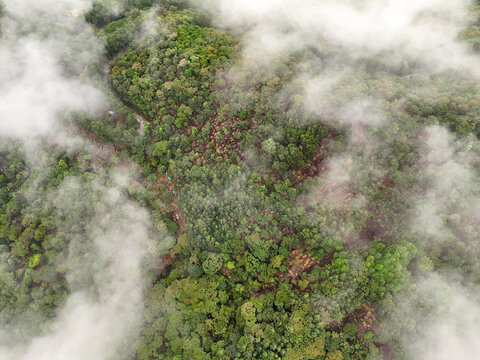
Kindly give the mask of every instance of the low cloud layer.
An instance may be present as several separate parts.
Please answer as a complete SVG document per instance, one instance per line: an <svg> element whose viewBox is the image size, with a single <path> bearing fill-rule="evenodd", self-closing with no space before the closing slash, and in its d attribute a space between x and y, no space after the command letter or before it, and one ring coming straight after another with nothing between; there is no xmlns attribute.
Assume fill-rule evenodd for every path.
<svg viewBox="0 0 480 360"><path fill-rule="evenodd" d="M379 111L384 100L374 89L365 89L363 85L364 78L358 76L358 70L364 67L366 58L375 59L373 71L395 72L400 73L408 70L405 76L420 74L433 74L448 70L457 70L468 76L478 77L479 58L473 54L468 44L458 41L458 34L470 21L468 10L469 0L448 1L434 0L417 1L413 0L364 0L360 1L340 0L317 1L313 0L247 1L228 0L201 2L208 9L216 9L218 25L244 33L244 67L235 71L242 72L254 65L260 64L274 72L276 60L304 53L309 55L296 58L298 77L296 86L303 87L306 109L317 113L325 118L343 123L358 122L351 114L356 112L359 104L373 103ZM369 116L364 120L370 125L377 126L383 122L378 116ZM348 103L353 97L359 99L353 104ZM330 119L333 112L338 119ZM351 89L345 93L345 86Z"/></svg>
<svg viewBox="0 0 480 360"><path fill-rule="evenodd" d="M459 281L459 277L452 274L440 276L436 274L428 274L417 280L415 289L396 298L395 305L391 307L380 327L379 333L383 340L388 340L401 346L405 352L407 358L422 360L436 360L459 359L472 360L477 359L480 352L480 345L478 341L480 313L480 305L477 291L467 290Z"/></svg>
<svg viewBox="0 0 480 360"><path fill-rule="evenodd" d="M93 112L101 106L103 99L101 93L79 75L91 63L100 59L102 46L97 42L93 31L80 16L72 16L72 10L78 12L89 6L89 2L80 0L60 2L43 0L45 1L4 1L4 16L1 23L2 36L0 40L0 65L3 70L0 76L0 133L10 136L24 139L49 134L60 130L60 120L67 118L72 111L82 111Z"/></svg>
<svg viewBox="0 0 480 360"><path fill-rule="evenodd" d="M440 0L393 0L389 1L377 0L358 1L348 0L331 0L323 1L307 0L281 1L269 0L259 2L252 0L243 1L229 0L216 2L220 14L221 24L227 27L248 29L247 41L247 49L252 49L255 54L260 48L263 53L280 54L310 47L343 47L350 57L379 53L392 49L402 54L423 60L431 66L468 66L474 63L478 63L478 59L470 54L467 48L457 41L458 32L468 19L467 10L468 2L464 0L456 0L447 2Z"/></svg>
<svg viewBox="0 0 480 360"><path fill-rule="evenodd" d="M9 44L0 46L0 66L7 70L0 75L1 86L0 91L0 132L9 136L25 139L40 135L47 135L61 130L59 119L67 117L73 111L94 110L100 106L102 97L99 91L84 82L74 78L66 78L60 73L61 69L52 54L55 50L55 42L40 42L35 40L24 39L17 41L14 52L5 50L11 48ZM15 68L11 69L13 63Z"/></svg>
<svg viewBox="0 0 480 360"><path fill-rule="evenodd" d="M415 231L440 243L450 240L455 237L451 229L451 224L455 227L462 224L461 228L480 223L479 215L480 189L470 165L473 154L469 151L477 141L472 138L458 139L451 135L445 127L433 126L426 129L424 136L427 148L425 154L419 162L425 173L425 181L429 182L429 186L425 194L417 196L414 200L417 208L416 215L412 221Z"/></svg>
<svg viewBox="0 0 480 360"><path fill-rule="evenodd" d="M344 149L326 162L315 188L300 201L319 201L332 210L363 209L362 195L355 192L366 184L362 181L381 181L392 164L372 164L372 159L391 154L392 137L401 121L405 94L429 97L429 91L421 81L409 81L417 76L425 77L426 81L447 71L456 73L458 78L479 78L479 58L466 43L459 40L459 34L471 21L468 11L469 1L418 0L325 0L280 0L252 1L223 0L207 2L206 7L215 7L219 25L244 34L243 66L238 72L261 65L274 77L275 63L293 55L298 76L285 88L301 89L306 111L317 114L322 121L347 127L350 137ZM415 234L420 239L429 239L428 243L409 238L424 252L431 245L438 250L446 241L454 239L459 242L479 241L476 231L480 191L471 162L474 155L471 149L478 149L478 141L472 137L457 138L440 126L424 127L418 124L418 133L414 138L425 145L416 163L419 183L424 191L398 188L411 207L406 217L411 221L401 231ZM382 324L387 333L396 329L395 321L403 317L404 333L392 333L386 340L401 342L402 350L414 359L475 359L480 351L476 345L480 330L477 325L480 308L477 298L478 293L460 282L452 283L433 272L415 279L417 289L412 299L432 299L427 308L419 309L415 300L396 298L394 306L398 311ZM403 86L400 97L392 96L387 100L375 86L368 88L367 80L374 80L374 84L391 84L395 82ZM388 136L381 130L390 129ZM460 226L461 232L451 229ZM442 86L448 86L450 78ZM356 241L362 240L357 234Z"/></svg>
<svg viewBox="0 0 480 360"><path fill-rule="evenodd" d="M478 78L479 60L464 43L457 41L458 33L469 21L464 0L373 0L369 1L337 0L316 1L312 0L223 0L206 2L204 6L216 8L221 26L245 32L246 43L244 51L245 67L255 61L268 67L271 60L300 51L308 51L315 55L301 61L297 82L303 90L305 109L325 117L326 121L350 126L352 136L346 151L332 158L320 180L322 186L339 186L338 193L333 192L328 206L334 208L352 193L351 186L363 186L363 178L356 180L357 170L383 143L381 138L365 138L364 126L380 129L385 123L383 98L371 94L367 96L355 74L363 58L378 56L380 63L396 71L408 62L414 71L430 75L449 69ZM64 226L72 226L67 274L71 293L50 329L27 344L11 343L0 347L0 357L7 360L120 359L129 357L143 302L142 292L146 283L143 262L150 254L144 249L151 249L151 220L146 210L138 207L124 194L129 181L115 171L107 176L98 168L96 181L88 183L72 178L66 180L47 204L63 211L66 219ZM39 136L46 136L66 143L79 143L78 138L64 133L62 123L72 111L94 112L103 105L102 95L81 75L89 64L99 60L103 48L80 14L91 5L91 1L69 0L59 2L55 0L29 1L3 0L5 18L1 21L0 65L4 71L0 75L0 135L28 141ZM408 299L397 299L404 320L414 327L401 346L416 359L473 358L480 350L476 344L480 330L476 324L480 315L476 294L458 283L454 285L430 273L426 278L417 278L417 299L432 298L431 310L426 316ZM445 221L462 221L462 215L477 211L478 187L472 184L472 174L467 163L461 161L455 149L454 140L443 127L430 127L425 132L426 143L430 148L421 159L431 180L425 198L411 204L421 215L412 221L412 230L438 239L447 233ZM337 107L330 102L345 82L351 85L352 100ZM80 208L88 215L84 227L78 229L74 226L78 219L72 210ZM338 206L362 209L366 200L361 196ZM1 334L0 343L8 341L10 334ZM454 209L460 201L466 208ZM417 319L423 321L422 327L416 324ZM89 246L97 250L84 252Z"/></svg>
<svg viewBox="0 0 480 360"><path fill-rule="evenodd" d="M39 204L36 184L31 184L31 198L26 206L40 206L62 212L64 219L60 230L68 235L68 259L59 259L57 272L65 272L70 294L61 308L57 309L57 318L44 329L43 334L30 340L18 339L16 334L0 330L0 358L6 360L25 360L35 358L41 360L127 359L132 357L133 345L139 329L145 288L148 284L146 272L148 260L158 255L156 250L160 241L153 233L152 219L149 213L128 196L128 187L133 180L131 175L139 171L134 165L122 163L122 167L104 169L105 164L95 164L88 177L68 177ZM71 132L69 117L72 112L81 111L92 115L104 106L104 97L88 79L89 66L102 61L103 45L97 39L92 28L84 22L83 13L93 4L89 0L57 0L27 1L3 0L0 46L0 134L2 138L23 142L32 171L48 178L48 169L42 165L42 141L63 145L65 150L79 153L95 147ZM22 323L41 319L40 314L25 314L11 321L21 327Z"/></svg>
<svg viewBox="0 0 480 360"><path fill-rule="evenodd" d="M100 178L87 184L75 178L67 178L58 191L50 196L48 207L52 207L66 216L59 231L69 234L68 257L65 261L67 279L71 293L63 307L58 310L57 318L45 335L34 338L26 347L24 343L10 343L6 346L0 346L0 358L7 360L25 360L35 358L43 360L86 359L127 359L131 355L133 342L140 323L140 314L142 309L144 288L147 284L145 268L148 258L156 255L152 241L152 222L147 211L139 207L124 195L125 190L120 182ZM118 175L114 172L110 175L115 179ZM35 319L22 319L27 322ZM0 344L6 340L0 338Z"/></svg>

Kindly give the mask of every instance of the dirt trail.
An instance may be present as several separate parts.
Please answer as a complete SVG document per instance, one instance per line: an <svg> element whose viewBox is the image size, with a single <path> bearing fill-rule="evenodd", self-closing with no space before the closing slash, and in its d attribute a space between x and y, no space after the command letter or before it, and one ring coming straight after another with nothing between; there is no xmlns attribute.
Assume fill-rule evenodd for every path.
<svg viewBox="0 0 480 360"><path fill-rule="evenodd" d="M144 136L145 134L144 129L145 121L140 115L136 114L135 115L137 121L140 125L138 130L136 131L140 134L138 135Z"/></svg>
<svg viewBox="0 0 480 360"><path fill-rule="evenodd" d="M134 106L122 100L120 96L117 97L122 101L122 102L124 106L125 106L134 113L136 120L139 124L139 127L137 131L140 136L144 136L145 134L144 128L145 126L145 116ZM110 66L107 60L105 60L103 64L103 72L104 74L103 79L104 85L111 89L114 93L118 95L114 88L111 85L108 80L108 76L110 73Z"/></svg>

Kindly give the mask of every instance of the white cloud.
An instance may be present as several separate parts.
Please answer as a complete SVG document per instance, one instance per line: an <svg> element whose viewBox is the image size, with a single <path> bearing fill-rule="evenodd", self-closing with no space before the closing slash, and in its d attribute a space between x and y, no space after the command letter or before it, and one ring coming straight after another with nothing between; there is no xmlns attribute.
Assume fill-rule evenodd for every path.
<svg viewBox="0 0 480 360"><path fill-rule="evenodd" d="M132 354L132 346L139 328L143 306L143 292L148 283L146 259L153 256L159 240L152 235L152 220L147 210L138 206L124 194L133 177L125 173L139 173L137 168L123 164L127 171L111 168L107 173L102 166L94 163L94 180L89 182L68 177L57 190L50 189L50 197L39 202L36 183L32 185L27 206L43 206L61 211L65 219L58 230L68 235L68 257L61 266L65 270L70 293L64 305L57 310L57 316L42 334L22 344L12 341L14 333L0 332L0 359L5 360L86 360L128 359ZM91 5L91 1L75 0L33 0L27 1L5 0L1 25L0 54L0 136L25 142L26 155L36 172L49 171L41 165L40 137L71 150L90 150L94 147L65 125L72 111L84 111L91 114L103 106L104 96L85 78L85 69L91 64L100 61L103 46L97 40L93 31L79 15ZM11 323L36 321L35 314L25 314Z"/></svg>

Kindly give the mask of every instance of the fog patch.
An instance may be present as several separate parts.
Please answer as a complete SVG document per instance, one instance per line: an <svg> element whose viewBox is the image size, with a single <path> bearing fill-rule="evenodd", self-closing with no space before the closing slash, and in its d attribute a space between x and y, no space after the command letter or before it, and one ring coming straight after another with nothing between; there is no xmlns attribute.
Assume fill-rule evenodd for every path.
<svg viewBox="0 0 480 360"><path fill-rule="evenodd" d="M433 360L460 359L471 360L476 359L480 351L478 336L480 332L480 304L478 294L478 289L469 289L460 283L461 278L453 274L445 275L430 273L417 279L415 289L396 298L395 304L388 308L389 312L385 316L385 320L381 324L379 332L382 339L399 344L410 359Z"/></svg>
<svg viewBox="0 0 480 360"><path fill-rule="evenodd" d="M475 251L478 241L479 185L475 178L473 146L478 148L478 140L472 136L454 137L442 126L405 125L417 132L398 139L400 143L409 141L413 143L408 155L416 151L417 142L425 144L411 170L416 171L415 186L408 188L404 185L390 184L389 164L377 164L374 160L390 157L395 142L391 134L398 133L403 117L414 116L407 113L404 107L408 93L427 98L431 95L424 82L437 78L447 84L454 84L462 78L479 79L479 58L466 43L459 40L459 34L471 20L468 14L469 1L418 0L371 0L367 1L341 0L316 1L312 0L221 0L204 2L206 8L213 6L219 25L244 36L242 64L227 75L232 79L250 71L258 71L257 82L266 81L276 76L277 65L288 59L294 64L289 68L294 74L291 83L282 85L285 98L292 94L294 105L318 116L317 121L330 124L341 130L347 129L348 139L341 150L332 152L308 192L298 201L297 207L315 202L340 215L342 223L350 211L363 211L367 204L368 194L362 194L361 189L371 183L383 181L404 196L408 208L401 215L407 218L401 230L408 237L412 232L417 238L409 238L424 252L431 247L438 253L449 239L461 244L466 243L466 251ZM382 324L384 340L398 344L405 353L415 359L475 359L480 352L476 339L480 335L478 289L470 289L456 277L442 276L429 270L426 275L416 278L416 291L392 300ZM388 84L391 79L403 87L386 96L374 84ZM359 231L351 228L355 241L362 240ZM263 139L263 144L271 145L272 132ZM414 118L419 122L426 119Z"/></svg>
<svg viewBox="0 0 480 360"><path fill-rule="evenodd" d="M150 212L138 204L129 193L128 189L139 169L125 161L119 161L117 167L105 160L111 155L79 136L70 118L72 112L82 111L93 116L104 107L105 98L89 78L93 66L101 62L104 45L98 41L93 30L84 20L83 13L91 7L91 1L67 0L59 2L54 0L25 1L3 0L0 46L0 65L3 71L0 75L0 136L22 144L30 171L47 180L54 165L48 158L48 151L53 152L58 144L68 153L82 154L90 152L96 154L90 169L81 176L67 176L58 187L49 187L49 193L39 193L38 184L31 184L28 190L26 208L51 209L62 214L63 219L58 230L67 235L66 258L55 258L54 271L65 275L69 289L69 295L53 321L42 323L41 334L31 339L24 339L12 325L22 326L30 322L45 321L41 315L29 311L11 320L8 330L0 331L0 358L7 360L25 360L34 358L42 360L127 359L133 356L133 347L140 326L143 307L144 291L149 284L148 271L152 261L158 262L161 241L169 243L168 235L155 233Z"/></svg>
<svg viewBox="0 0 480 360"><path fill-rule="evenodd" d="M104 100L103 95L83 77L88 66L100 59L102 45L97 42L92 29L79 17L72 17L70 10L75 9L81 11L89 6L89 1L66 1L61 3L47 0L43 1L4 1L5 13L1 24L2 36L0 40L0 64L3 70L0 76L0 133L12 137L24 139L50 134L60 131L62 125L73 111L84 111L92 113L99 109Z"/></svg>
<svg viewBox="0 0 480 360"><path fill-rule="evenodd" d="M446 2L441 0L407 1L398 0L388 1L375 0L365 1L335 0L320 1L308 0L281 1L269 0L259 2L252 0L243 1L229 0L212 2L218 7L220 24L228 28L238 28L247 29L247 49L253 49L254 54L259 48L264 53L282 54L311 46L322 50L329 45L348 49L349 56L356 57L368 54L376 54L386 50L394 50L402 55L417 57L427 63L433 62L438 66L454 67L463 66L465 71L472 63L477 63L478 59L471 55L467 46L460 44L457 40L458 32L469 19L467 9L469 2L462 0Z"/></svg>
<svg viewBox="0 0 480 360"><path fill-rule="evenodd" d="M470 164L473 154L469 153L473 139L456 140L445 127L433 126L426 129L424 137L427 149L419 163L421 169L425 176L424 181L428 185L424 194L413 198L417 208L412 224L414 230L418 233L425 236L435 242L444 242L458 235L454 235L452 229L463 223L462 231L467 226L476 226L479 222L478 216L480 195L480 187L478 181L474 181L474 173ZM462 238L458 240L466 240Z"/></svg>

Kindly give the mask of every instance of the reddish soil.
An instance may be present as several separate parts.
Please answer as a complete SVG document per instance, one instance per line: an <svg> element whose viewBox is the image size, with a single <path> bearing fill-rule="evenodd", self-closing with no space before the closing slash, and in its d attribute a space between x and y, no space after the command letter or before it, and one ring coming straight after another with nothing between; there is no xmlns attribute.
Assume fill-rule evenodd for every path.
<svg viewBox="0 0 480 360"><path fill-rule="evenodd" d="M242 131L235 125L243 120L239 117L233 118L227 118L223 119L218 116L209 121L211 128L208 138L208 143L200 140L195 140L193 147L198 152L203 163L208 164L213 160L205 156L205 153L210 150L218 156L223 158L227 158L231 156L232 151L236 151L240 154L240 158L243 158L243 152L239 145L240 140L235 138L236 133ZM203 129L204 125L202 126L196 124L199 132ZM188 129L187 132L192 130Z"/></svg>
<svg viewBox="0 0 480 360"><path fill-rule="evenodd" d="M369 303L365 303L354 313L355 321L358 331L363 334L374 329L376 319L375 314L375 308Z"/></svg>
<svg viewBox="0 0 480 360"><path fill-rule="evenodd" d="M318 261L312 254L299 253L298 250L293 250L290 255L290 259L289 276L292 278L296 279L300 274L309 269L314 265L320 263L319 259Z"/></svg>
<svg viewBox="0 0 480 360"><path fill-rule="evenodd" d="M186 222L183 216L181 208L178 204L177 201L179 193L179 189L176 185L174 181L168 179L168 175L164 174L160 176L157 172L157 181L153 186L158 198L162 192L158 189L162 184L165 189L164 191L169 191L173 193L173 195L171 203L167 204L168 211L172 212L174 220L177 224L179 228L177 234L180 234L184 232L186 227Z"/></svg>

